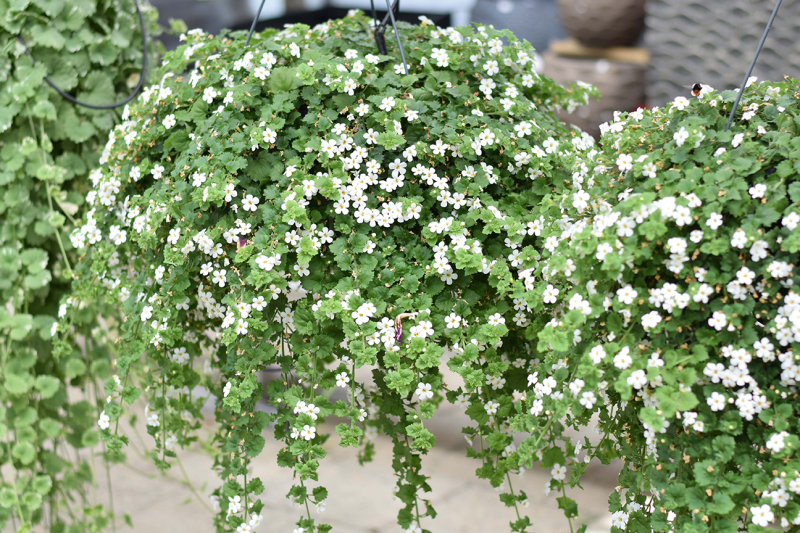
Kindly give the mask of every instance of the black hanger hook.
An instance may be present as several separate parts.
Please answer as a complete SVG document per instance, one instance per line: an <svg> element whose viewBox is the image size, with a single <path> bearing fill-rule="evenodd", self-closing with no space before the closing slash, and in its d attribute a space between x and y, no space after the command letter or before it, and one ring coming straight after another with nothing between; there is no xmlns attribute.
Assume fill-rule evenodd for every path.
<svg viewBox="0 0 800 533"><path fill-rule="evenodd" d="M388 55L385 40L385 32L389 20L394 30L404 69L406 75L410 74L406 61L402 44L400 39L400 35L396 24L395 11L396 9L399 16L399 0L394 0L393 4L390 0L386 0L387 8L388 11L382 22L378 22L378 19L374 4L374 0L371 0L372 13L375 24L375 28L373 33L379 53L382 55Z"/></svg>

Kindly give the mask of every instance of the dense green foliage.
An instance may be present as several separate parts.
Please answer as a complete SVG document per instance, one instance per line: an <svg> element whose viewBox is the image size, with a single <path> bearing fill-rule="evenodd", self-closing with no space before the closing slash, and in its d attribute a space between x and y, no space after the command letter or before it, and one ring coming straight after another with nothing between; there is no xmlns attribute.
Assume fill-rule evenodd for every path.
<svg viewBox="0 0 800 533"><path fill-rule="evenodd" d="M78 258L67 237L76 219L81 218L89 170L97 165L110 130L118 121L121 111L97 111L75 106L61 98L42 79L48 74L57 85L83 100L96 104L109 104L129 94L138 81L142 62L142 37L132 1L0 0L0 298L0 458L4 476L0 482L0 530L13 523L22 532L42 522L55 531L95 531L109 523L109 514L88 497L86 489L94 474L87 449L99 443L99 432L95 424L95 407L106 400L99 384L112 373L105 331L97 327L97 306L90 303L73 317L72 326L60 332L61 346L55 350L51 339L67 309L58 307L70 288L71 266ZM157 31L157 13L145 5L145 17L152 33ZM85 395L71 403L67 387L79 388ZM16 37L21 36L36 61L35 67Z"/></svg>
<svg viewBox="0 0 800 533"><path fill-rule="evenodd" d="M434 517L422 457L436 440L424 423L443 399L463 404L476 424L470 429L478 475L503 488L501 500L519 513L511 529L524 531L530 523L523 510L526 495L512 490L510 480L519 470L508 419L528 408L512 392L525 389L528 369L535 364L533 316L515 282L527 278L544 218L560 215L554 201L573 184L569 173L579 153L591 149L591 138L569 130L553 117L554 109L581 106L593 91L580 85L565 89L532 71L533 50L509 33L486 27L438 28L424 20L420 26L400 26L410 72L406 76L397 51L378 58L367 18L356 13L311 29L300 25L256 35L246 50L242 33L213 38L197 31L189 33L187 44L165 58L158 85L147 89L124 123L113 130L108 158L93 176L94 189L86 199L93 209L71 240L86 249L74 304L105 299L123 312L117 361L118 379L105 382L112 400L100 414L101 436L113 450L124 446L116 424L126 407L141 394L148 403L145 414L163 469L174 461L176 447L191 443L200 424L203 385L217 398L216 469L225 483L212 496L222 505L216 519L217 530L248 532L260 522L262 480L247 473L249 462L265 446L262 431L274 424L274 436L287 444L277 458L297 482L287 496L302 506L298 531L328 531L310 513L324 508L327 490L318 483L318 467L325 454L318 425L331 415L340 418L335 437L341 445L359 447L362 460L372 457L371 437L378 430L393 438L400 526L418 532L425 517ZM254 409L261 390L256 374L269 365L279 365L282 375L266 388L275 414ZM444 361L464 378L464 386L447 391L439 368ZM518 431L538 432L550 422L529 416ZM372 383L356 383L355 369L372 367ZM327 399L336 386L347 390L347 402Z"/></svg>

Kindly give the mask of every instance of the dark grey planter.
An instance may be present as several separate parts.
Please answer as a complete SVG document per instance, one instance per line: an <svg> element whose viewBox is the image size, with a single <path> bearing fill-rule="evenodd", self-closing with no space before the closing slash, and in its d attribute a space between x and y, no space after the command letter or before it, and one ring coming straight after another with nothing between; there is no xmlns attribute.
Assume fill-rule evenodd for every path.
<svg viewBox="0 0 800 533"><path fill-rule="evenodd" d="M644 29L645 0L557 0L558 13L564 26L569 34L587 47L604 48L615 46L629 46L635 44Z"/></svg>

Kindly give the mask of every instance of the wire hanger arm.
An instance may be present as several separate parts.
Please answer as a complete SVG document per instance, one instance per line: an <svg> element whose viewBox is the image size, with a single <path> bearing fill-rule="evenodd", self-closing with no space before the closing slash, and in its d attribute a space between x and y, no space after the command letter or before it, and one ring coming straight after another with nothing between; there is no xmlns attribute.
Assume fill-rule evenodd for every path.
<svg viewBox="0 0 800 533"><path fill-rule="evenodd" d="M776 4L769 20L760 41L754 56L750 64L735 100L733 107L726 126L725 131L728 131L732 123L742 95L754 68L757 59L763 47L769 32L783 0L777 0Z"/></svg>

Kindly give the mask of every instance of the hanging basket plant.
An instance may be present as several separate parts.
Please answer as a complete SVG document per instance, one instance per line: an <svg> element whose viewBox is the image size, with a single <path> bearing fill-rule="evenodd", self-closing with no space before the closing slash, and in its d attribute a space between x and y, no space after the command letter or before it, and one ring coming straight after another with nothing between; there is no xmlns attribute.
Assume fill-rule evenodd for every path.
<svg viewBox="0 0 800 533"><path fill-rule="evenodd" d="M542 233L548 244L536 270L538 299L528 301L535 312L552 312L552 321L538 333L538 349L548 351L534 384L530 410L559 413L569 421L596 412L605 455L624 459L618 490L609 499L614 531L772 531L776 525L793 532L800 523L796 494L800 494L798 412L800 313L796 266L800 242L800 184L798 180L798 80L747 85L731 132L725 128L737 92L701 88L698 99L677 98L665 108L619 114L613 123L603 124L602 150L582 161L574 190L561 201L566 217L561 225L550 224ZM560 433L553 432L536 451L546 456L555 447L563 447ZM584 468L580 458L572 455L567 466L573 484ZM542 379L555 380L545 390Z"/></svg>
<svg viewBox="0 0 800 533"><path fill-rule="evenodd" d="M520 466L512 445L513 431L537 432L540 423L512 393L526 389L528 370L538 359L534 340L543 320L533 314L516 283L539 255L537 243L545 217L560 216L553 201L570 189L576 157L594 144L588 136L567 129L552 116L555 109L581 106L594 91L581 85L565 89L534 72L532 48L509 33L484 26L440 29L425 20L419 26L399 25L408 73L389 36L390 55L378 55L368 17L357 13L313 28L299 25L254 36L247 47L242 34L214 37L191 31L184 46L165 57L158 85L146 89L121 126L112 131L107 161L94 173L87 223L71 237L84 251L78 300L103 298L118 305L123 316L117 366L119 380L105 383L112 400L101 415L111 419L102 436L113 450L124 445L115 427L126 406L143 392L148 402L145 416L163 468L170 466L175 448L192 442L205 398L196 395L196 385L205 385L217 400L216 468L225 482L213 495L221 507L215 521L219 531L249 531L260 523L262 480L248 473L248 463L265 445L262 433L274 423L274 437L286 442L277 460L297 482L287 496L304 508L298 531L328 531L305 511L324 507L327 490L318 484L317 468L325 453L321 422L338 416L334 441L358 448L361 459L372 458L371 438L377 430L393 438L401 527L420 532L422 517L434 515L420 458L436 441L424 423L444 399L464 405L474 423L467 435L482 442L470 453L483 463L478 475L504 488L503 502L517 508L527 497L504 483ZM261 395L258 372L272 365L280 366L280 377L265 387L275 414L254 409ZM464 387L448 388L441 379L444 362L464 378ZM372 367L372 383L357 383L355 370ZM524 530L530 522L521 509L512 530ZM330 402L330 390L345 388L348 399Z"/></svg>

